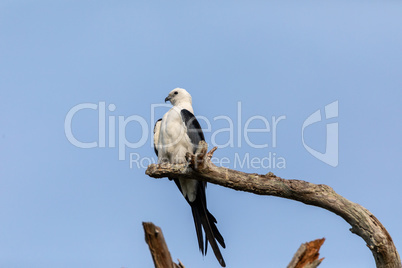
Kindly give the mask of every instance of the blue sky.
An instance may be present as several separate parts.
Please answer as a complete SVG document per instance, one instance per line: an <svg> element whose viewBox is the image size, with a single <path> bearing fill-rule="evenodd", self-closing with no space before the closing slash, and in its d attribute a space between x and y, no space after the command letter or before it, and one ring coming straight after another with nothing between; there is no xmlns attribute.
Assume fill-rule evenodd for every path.
<svg viewBox="0 0 402 268"><path fill-rule="evenodd" d="M2 1L0 7L0 267L152 267L152 261L144 238L141 221L151 221L162 228L173 258L178 258L188 267L219 267L211 251L204 259L199 252L190 209L174 184L166 179L157 180L146 177L144 167L130 166L129 155L136 155L145 163L155 157L151 143L152 123L151 106L160 103L174 87L183 87L192 94L194 109L204 129L210 121L211 131L206 131L206 139L222 145L230 139L230 132L213 133L229 127L229 122L215 118L223 115L233 120L233 146L218 149L215 154L218 159L229 158L227 166L247 172L264 174L270 171L284 178L295 178L328 185L347 198L366 207L386 226L398 249L402 246L400 189L402 185L399 174L401 144L402 32L401 3L394 1L269 1L231 1L195 3L180 1L162 2L128 1ZM323 237L327 239L322 248L323 267L375 267L374 260L364 241L349 231L350 226L339 217L322 209L285 199L258 196L209 185L207 191L209 209L216 217L227 246L222 252L228 267L285 267L301 243ZM325 152L326 124L338 124L338 165L333 167L312 156L302 144L302 126L306 119L319 109L324 119L304 130L305 143L316 151ZM247 143L243 132L247 120L254 116L266 118L271 128L274 118L285 117L276 128L276 146L273 145L273 131L248 134L248 138L255 144L269 144L264 148L254 148ZM65 120L70 110L80 104L92 104L97 110L85 109L76 113L71 122L71 132L80 142L98 142L98 147L87 149L75 147L66 137ZM239 166L235 156L243 159L247 154L250 158L285 160L285 167ZM105 147L99 147L99 107L105 103ZM125 160L119 160L119 136L134 144L146 143L136 148L125 147ZM338 117L325 119L324 107L338 100ZM265 126L261 120L253 120L248 127L260 130ZM166 113L168 106L154 109L156 119ZM122 128L119 119L134 119ZM109 127L116 145L109 143ZM237 124L240 104L241 123ZM116 109L108 110L111 103Z"/></svg>

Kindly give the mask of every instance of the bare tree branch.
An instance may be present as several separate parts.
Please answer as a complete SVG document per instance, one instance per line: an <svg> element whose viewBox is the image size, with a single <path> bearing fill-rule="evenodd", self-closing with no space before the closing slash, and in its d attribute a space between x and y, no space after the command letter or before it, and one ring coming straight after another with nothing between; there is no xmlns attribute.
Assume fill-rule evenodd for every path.
<svg viewBox="0 0 402 268"><path fill-rule="evenodd" d="M382 268L402 268L401 261L392 239L387 231L377 218L369 211L360 205L350 201L335 192L331 187L321 184L318 185L300 180L287 180L276 176L271 172L265 175L251 174L216 166L210 161L213 152L206 154L208 146L204 141L202 141L195 155L189 154L187 156L189 163L178 165L160 164L162 165L153 164L149 165L145 173L154 178L172 177L173 178L189 178L212 183L236 190L248 192L260 195L267 195L280 197L294 200L302 202L306 204L320 207L330 211L340 216L352 226L350 231L362 237L373 254L377 267Z"/></svg>
<svg viewBox="0 0 402 268"><path fill-rule="evenodd" d="M325 238L321 238L323 239L317 239L301 245L293 257L287 268L317 268L324 258L318 259L319 257L319 251L321 247L325 240Z"/></svg>
<svg viewBox="0 0 402 268"><path fill-rule="evenodd" d="M153 260L155 268L184 268L184 265L179 261L179 265L173 262L169 251L162 232L161 228L157 226L150 222L143 222L143 226L145 234L145 240L149 247Z"/></svg>

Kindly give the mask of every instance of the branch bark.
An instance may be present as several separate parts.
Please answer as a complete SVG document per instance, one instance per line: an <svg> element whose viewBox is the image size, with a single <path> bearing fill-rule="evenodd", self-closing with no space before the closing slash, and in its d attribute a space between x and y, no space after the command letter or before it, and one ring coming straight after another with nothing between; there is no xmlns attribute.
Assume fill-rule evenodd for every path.
<svg viewBox="0 0 402 268"><path fill-rule="evenodd" d="M325 240L325 238L321 238L323 239L317 239L301 245L293 257L287 268L315 268L319 266L324 258L318 259L319 257L319 251L321 247Z"/></svg>
<svg viewBox="0 0 402 268"><path fill-rule="evenodd" d="M179 260L179 265L173 262L169 251L162 232L161 228L157 226L150 222L143 222L143 226L144 230L146 243L148 244L151 253L155 268L184 268L184 266Z"/></svg>
<svg viewBox="0 0 402 268"><path fill-rule="evenodd" d="M189 178L212 183L236 190L248 192L260 195L267 195L280 197L294 200L302 202L306 204L320 207L332 212L340 216L351 225L350 231L363 238L373 255L378 268L402 268L401 261L398 253L391 237L379 220L369 211L358 204L350 201L338 194L329 186L322 184L315 184L300 180L291 179L287 180L276 176L271 172L265 175L252 174L215 166L210 160L216 148L207 153L208 144L202 140L195 155L187 153L188 164L152 164L147 167L146 174L154 178L161 178L165 177L178 178Z"/></svg>

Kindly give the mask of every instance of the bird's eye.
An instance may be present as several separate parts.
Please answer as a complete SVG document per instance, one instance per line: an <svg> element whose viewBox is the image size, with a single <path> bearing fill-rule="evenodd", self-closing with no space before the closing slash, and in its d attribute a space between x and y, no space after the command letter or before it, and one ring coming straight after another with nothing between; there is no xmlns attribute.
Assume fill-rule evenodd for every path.
<svg viewBox="0 0 402 268"><path fill-rule="evenodd" d="M173 93L176 95L179 93L176 91Z"/></svg>

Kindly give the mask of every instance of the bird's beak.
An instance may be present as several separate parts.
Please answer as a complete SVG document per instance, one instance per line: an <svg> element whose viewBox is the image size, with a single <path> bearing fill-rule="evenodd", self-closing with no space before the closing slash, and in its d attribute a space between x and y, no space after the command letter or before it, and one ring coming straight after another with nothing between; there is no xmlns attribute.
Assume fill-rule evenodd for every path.
<svg viewBox="0 0 402 268"><path fill-rule="evenodd" d="M165 98L165 102L169 101L171 98L170 96L169 96Z"/></svg>

